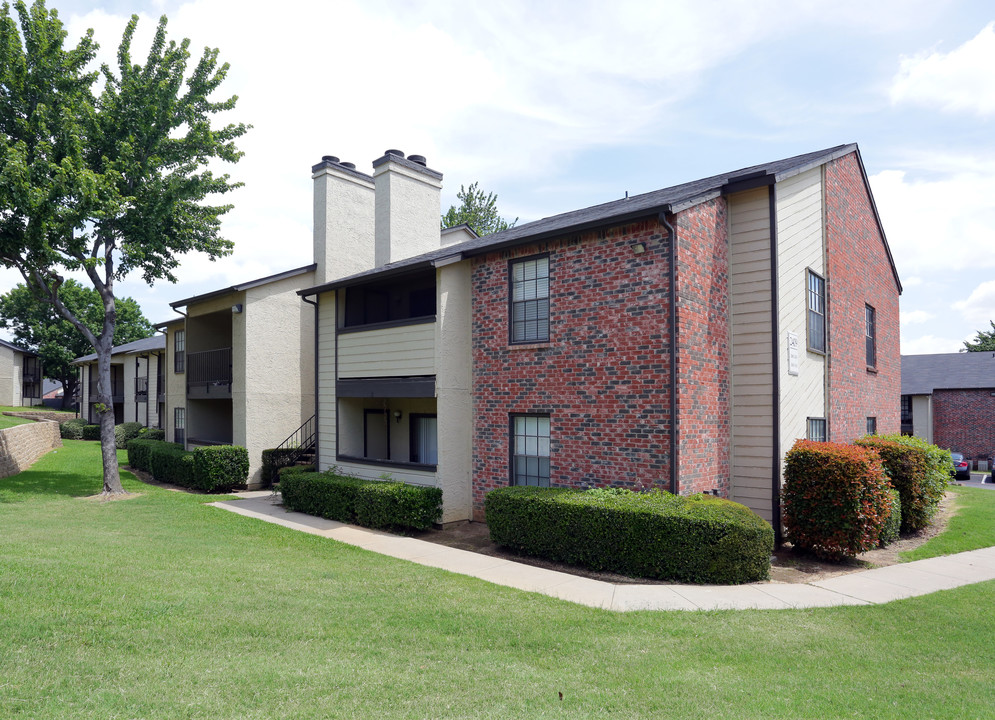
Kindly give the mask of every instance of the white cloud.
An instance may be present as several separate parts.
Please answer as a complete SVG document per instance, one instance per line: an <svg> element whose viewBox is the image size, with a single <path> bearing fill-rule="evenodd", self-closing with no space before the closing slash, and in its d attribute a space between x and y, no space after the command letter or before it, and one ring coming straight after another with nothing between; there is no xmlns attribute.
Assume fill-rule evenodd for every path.
<svg viewBox="0 0 995 720"><path fill-rule="evenodd" d="M973 290L967 299L953 304L953 308L961 313L965 320L982 329L986 327L991 320L995 319L995 280L990 280L981 283Z"/></svg>
<svg viewBox="0 0 995 720"><path fill-rule="evenodd" d="M905 102L955 112L971 112L981 115L995 114L995 74L991 71L995 63L995 23L989 23L975 37L948 53L933 50L910 57L903 57L890 90L891 101L896 104Z"/></svg>
<svg viewBox="0 0 995 720"><path fill-rule="evenodd" d="M913 325L925 323L935 317L936 314L921 310L916 310L912 311L902 311L900 315L900 321L901 325Z"/></svg>
<svg viewBox="0 0 995 720"><path fill-rule="evenodd" d="M911 338L901 337L901 355L950 353L957 352L963 349L963 340L939 337L929 334Z"/></svg>

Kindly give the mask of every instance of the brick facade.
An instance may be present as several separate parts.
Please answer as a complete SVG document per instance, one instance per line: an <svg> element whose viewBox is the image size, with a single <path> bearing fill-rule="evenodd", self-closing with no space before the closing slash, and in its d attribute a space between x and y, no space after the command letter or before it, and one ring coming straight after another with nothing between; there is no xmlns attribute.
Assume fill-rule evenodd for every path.
<svg viewBox="0 0 995 720"><path fill-rule="evenodd" d="M987 459L995 450L995 387L988 389L934 390L932 399L934 432L933 441L939 447L962 453L969 460Z"/></svg>
<svg viewBox="0 0 995 720"><path fill-rule="evenodd" d="M896 282L856 154L852 153L825 164L825 193L827 264L827 297L829 348L829 440L837 442L848 442L865 434L867 417L876 417L878 433L898 433L900 429L900 401L901 367L899 344L899 298ZM877 335L877 363L873 370L868 369L865 359L865 303L875 308Z"/></svg>
<svg viewBox="0 0 995 720"><path fill-rule="evenodd" d="M509 426L511 413L548 413L550 417L550 472L555 485L580 486L612 485L637 488L668 486L670 428L667 231L655 221L642 222L492 253L474 260L472 273L474 426L473 433L473 508L475 518L482 519L483 499L487 491L510 484ZM509 344L509 261L548 252L550 279L550 341L529 345ZM645 252L637 255L631 247L636 241L645 244Z"/></svg>

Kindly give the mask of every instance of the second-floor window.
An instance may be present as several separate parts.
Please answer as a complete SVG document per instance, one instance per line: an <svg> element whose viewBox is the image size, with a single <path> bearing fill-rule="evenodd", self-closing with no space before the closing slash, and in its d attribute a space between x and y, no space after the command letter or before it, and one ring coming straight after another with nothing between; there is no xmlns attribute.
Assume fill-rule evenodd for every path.
<svg viewBox="0 0 995 720"><path fill-rule="evenodd" d="M510 264L511 284L511 307L510 342L515 343L545 342L549 340L549 257L543 257L515 261Z"/></svg>
<svg viewBox="0 0 995 720"><path fill-rule="evenodd" d="M185 331L179 330L174 333L174 372L181 373L185 371Z"/></svg>
<svg viewBox="0 0 995 720"><path fill-rule="evenodd" d="M874 308L865 304L865 344L866 364L869 369L876 367L876 313Z"/></svg>
<svg viewBox="0 0 995 720"><path fill-rule="evenodd" d="M826 349L826 302L825 279L811 271L807 272L807 299L808 349L824 353Z"/></svg>

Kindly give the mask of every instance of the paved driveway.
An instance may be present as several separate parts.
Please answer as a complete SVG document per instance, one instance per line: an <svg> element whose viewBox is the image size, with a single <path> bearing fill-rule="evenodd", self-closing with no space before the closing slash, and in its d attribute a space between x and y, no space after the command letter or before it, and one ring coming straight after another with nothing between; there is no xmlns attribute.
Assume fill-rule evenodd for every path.
<svg viewBox="0 0 995 720"><path fill-rule="evenodd" d="M981 487L992 490L995 490L995 483L992 483L991 476L981 473L972 473L971 480L969 481L951 480L952 484L973 487Z"/></svg>

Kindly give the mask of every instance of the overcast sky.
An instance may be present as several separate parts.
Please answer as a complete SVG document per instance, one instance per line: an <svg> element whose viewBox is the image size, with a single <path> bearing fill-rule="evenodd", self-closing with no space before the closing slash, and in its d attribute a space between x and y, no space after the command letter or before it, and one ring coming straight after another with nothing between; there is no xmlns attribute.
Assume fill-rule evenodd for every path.
<svg viewBox="0 0 995 720"><path fill-rule="evenodd" d="M170 38L191 37L193 48L218 47L231 69L222 90L240 97L230 118L254 126L239 144L246 156L230 173L247 186L228 197L236 206L224 221L224 235L235 242L235 253L214 263L188 255L178 273L180 283L148 287L136 277L119 284L119 294L133 296L154 323L174 316L168 302L311 263L312 192L309 168L327 153L353 162L365 173L387 147L427 156L429 167L444 173L443 210L453 203L460 185L475 182L498 195L501 214L523 222L767 161L850 142L858 142L902 280L902 353L955 352L995 315L995 6L988 0L810 0L583 2L502 2L285 0L281 3L66 0L54 3L73 38L93 26L104 61L112 61L127 18L133 11L142 17L133 57L142 58L159 14L168 15ZM0 270L0 292L18 282L18 275Z"/></svg>

